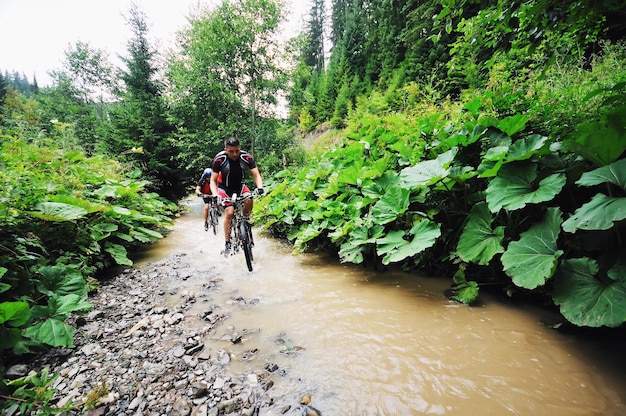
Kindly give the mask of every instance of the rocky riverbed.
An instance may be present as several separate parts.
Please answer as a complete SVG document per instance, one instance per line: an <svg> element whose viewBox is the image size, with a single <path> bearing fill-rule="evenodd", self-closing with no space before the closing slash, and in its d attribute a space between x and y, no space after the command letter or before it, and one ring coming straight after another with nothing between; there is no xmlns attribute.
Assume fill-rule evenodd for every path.
<svg viewBox="0 0 626 416"><path fill-rule="evenodd" d="M254 341L264 328L236 328L229 324L230 315L239 309L262 307L257 299L246 299L240 296L214 296L221 291L221 277L214 272L203 272L201 290L187 290L182 283L196 273L187 263L184 255L175 255L137 268L128 268L116 276L102 281L100 290L89 298L94 310L84 316L76 317L72 324L77 327L74 349L54 349L25 364L15 365L9 369L6 378L22 376L46 368L59 375L54 384L56 406L73 403L78 410L70 414L107 415L267 415L319 415L319 411L311 406L312 397L305 391L292 398L284 398L275 386L275 380L286 375L286 371L271 361L260 357ZM298 346L290 346L287 337L276 337L275 342L277 353L295 356L302 349ZM249 361L252 365L244 372L232 370L234 361Z"/></svg>

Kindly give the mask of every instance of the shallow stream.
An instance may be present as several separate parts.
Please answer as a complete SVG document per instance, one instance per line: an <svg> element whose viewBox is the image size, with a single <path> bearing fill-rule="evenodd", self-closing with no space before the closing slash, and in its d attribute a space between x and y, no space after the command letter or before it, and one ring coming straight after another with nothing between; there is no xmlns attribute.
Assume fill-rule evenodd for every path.
<svg viewBox="0 0 626 416"><path fill-rule="evenodd" d="M256 353L252 361L232 360L233 369L246 373L273 362L279 366L281 376L274 378L277 400L307 393L312 395L311 405L326 416L415 415L626 415L626 361L623 338L614 340L558 332L545 326L543 312L519 305L509 305L484 294L480 306L468 307L450 301L442 294L449 284L448 280L390 272L378 273L312 254L292 255L289 247L272 239L256 235L255 270L248 273L242 254L226 259L218 254L223 247L223 230L216 236L202 230L201 201L194 198L187 200L189 211L178 219L168 237L158 242L136 265L177 254L184 254L200 276L209 274L223 279L222 290L214 295L223 299L239 297L254 302L232 314L227 324L239 330L258 328L260 332L244 338L244 343L230 345L234 358L253 348ZM202 278L191 276L171 292L201 291ZM206 306L199 302L194 307L198 313Z"/></svg>

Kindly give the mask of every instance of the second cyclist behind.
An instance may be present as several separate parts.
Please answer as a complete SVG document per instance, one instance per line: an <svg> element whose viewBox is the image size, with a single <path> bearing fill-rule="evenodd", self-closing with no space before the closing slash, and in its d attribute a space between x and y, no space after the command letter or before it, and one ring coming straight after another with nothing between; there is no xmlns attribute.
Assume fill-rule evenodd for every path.
<svg viewBox="0 0 626 416"><path fill-rule="evenodd" d="M196 190L196 195L203 195L204 206L203 208L204 230L207 231L208 229L208 215L211 202L212 203L211 199L212 192L210 186L210 180L212 173L212 168L208 168L203 171L203 173L197 183ZM220 182L219 176L217 177L218 183Z"/></svg>

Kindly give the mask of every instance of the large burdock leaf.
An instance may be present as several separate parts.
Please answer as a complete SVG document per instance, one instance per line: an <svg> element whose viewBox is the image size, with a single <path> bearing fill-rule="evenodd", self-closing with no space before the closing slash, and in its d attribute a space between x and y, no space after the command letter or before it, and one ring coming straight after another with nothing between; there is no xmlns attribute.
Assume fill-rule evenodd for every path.
<svg viewBox="0 0 626 416"><path fill-rule="evenodd" d="M359 185L362 177L361 172L361 164L354 163L356 164L350 164L341 168L338 172L337 178L339 183L344 183L352 185Z"/></svg>
<svg viewBox="0 0 626 416"><path fill-rule="evenodd" d="M0 302L0 324L8 326L18 327L26 323L31 316L31 312L28 303L20 301L18 302Z"/></svg>
<svg viewBox="0 0 626 416"><path fill-rule="evenodd" d="M506 157L507 161L520 161L529 159L542 150L546 145L548 138L537 134L533 134L517 140L510 146L510 147Z"/></svg>
<svg viewBox="0 0 626 416"><path fill-rule="evenodd" d="M85 209L88 213L92 213L100 211L103 212L108 208L102 204L97 204L89 201L85 199L64 195L51 195L48 202L53 202L62 203L78 207Z"/></svg>
<svg viewBox="0 0 626 416"><path fill-rule="evenodd" d="M339 256L342 262L349 262L359 264L363 262L363 252L368 244L375 244L377 239L383 235L384 227L377 225L368 228L366 225L362 225L355 228L351 234L349 239L340 246Z"/></svg>
<svg viewBox="0 0 626 416"><path fill-rule="evenodd" d="M544 151L548 140L547 137L534 134L517 140L513 143L509 145L502 145L489 148L482 158L481 163L478 167L477 171L480 177L492 177L496 175L504 163L508 163L516 161L528 160L540 152Z"/></svg>
<svg viewBox="0 0 626 416"><path fill-rule="evenodd" d="M536 183L537 175L537 166L533 163L525 163L521 165L517 164L508 164L503 166L496 177L491 180L486 191L486 198L490 211L494 213L498 212L502 208L511 211L523 208L526 204L546 202L551 200L560 192L566 181L565 175L561 173L553 174Z"/></svg>
<svg viewBox="0 0 626 416"><path fill-rule="evenodd" d="M75 220L83 217L88 214L87 210L79 206L58 202L41 202L35 206L37 211L29 212L29 214L42 220L58 222Z"/></svg>
<svg viewBox="0 0 626 416"><path fill-rule="evenodd" d="M429 186L447 177L449 172L449 167L457 152L457 148L453 148L439 155L436 159L423 161L411 167L405 168L400 172L400 182L401 186L407 189L413 189L420 186Z"/></svg>
<svg viewBox="0 0 626 416"><path fill-rule="evenodd" d="M559 268L556 275L554 291L552 295L555 304L559 306L562 314L567 320L578 326L598 327L602 326L613 327L618 327L626 321L626 274L623 267L612 268L608 275L611 281L605 284L596 278L599 268L595 260L587 258L566 259Z"/></svg>
<svg viewBox="0 0 626 416"><path fill-rule="evenodd" d="M92 304L86 301L86 296L82 296L77 294L66 294L68 295L58 296L56 295L51 297L48 303L55 317L65 319L72 313L83 314L92 310Z"/></svg>
<svg viewBox="0 0 626 416"><path fill-rule="evenodd" d="M612 228L614 223L622 220L626 218L626 198L622 197L609 197L603 194L598 193L587 203L578 208L570 218L563 223L563 229L567 232L574 233L577 229L590 230L606 230ZM626 191L626 159L622 159L609 165L584 173L576 183L583 186L593 186L605 183L610 183L620 187Z"/></svg>
<svg viewBox="0 0 626 416"><path fill-rule="evenodd" d="M94 240L99 241L104 239L110 236L112 232L117 231L119 225L111 223L96 223L91 230L91 236Z"/></svg>
<svg viewBox="0 0 626 416"><path fill-rule="evenodd" d="M623 132L623 121L626 110L625 106L617 106L611 112L613 116L597 122L586 123L579 125L575 133L576 136L574 140L566 140L564 143L566 149L574 151L599 166L605 166L619 159L626 149L626 136ZM618 122L611 122L615 120Z"/></svg>
<svg viewBox="0 0 626 416"><path fill-rule="evenodd" d="M493 257L495 255L504 251L501 243L504 236L504 227L491 228L493 219L486 203L482 202L473 207L471 211L469 220L465 226L457 246L457 251L460 258L466 262L473 262L482 265L487 265Z"/></svg>
<svg viewBox="0 0 626 416"><path fill-rule="evenodd" d="M509 147L507 146L496 146L488 149L484 156L482 157L481 162L477 169L477 171L480 177L494 177L498 172L502 166L506 157Z"/></svg>
<svg viewBox="0 0 626 416"><path fill-rule="evenodd" d="M560 211L556 208L548 208L542 221L534 225L527 231L522 233L519 240L510 243L506 251L501 258L504 270L517 286L529 289L534 289L545 284L546 281L552 277L556 269L559 258L564 252L557 249L557 241L562 220Z"/></svg>
<svg viewBox="0 0 626 416"><path fill-rule="evenodd" d="M384 224L389 223L397 219L398 216L404 214L408 208L409 202L410 190L398 187L394 187L387 190L383 197L372 207L372 214L374 218L374 222L377 224Z"/></svg>
<svg viewBox="0 0 626 416"><path fill-rule="evenodd" d="M127 265L129 266L133 264L131 260L127 256L127 251L125 247L121 245L113 243L106 242L105 247L105 251L109 253L113 258L117 264L122 265Z"/></svg>
<svg viewBox="0 0 626 416"><path fill-rule="evenodd" d="M131 235L137 240L143 243L148 243L153 242L159 239L165 237L157 231L142 227L137 226L132 230Z"/></svg>
<svg viewBox="0 0 626 416"><path fill-rule="evenodd" d="M387 190L398 186L399 180L399 176L395 173L391 173L387 172L377 178L372 182L362 187L361 191L364 196L369 198L373 198L377 200L381 198L385 194Z"/></svg>
<svg viewBox="0 0 626 416"><path fill-rule="evenodd" d="M578 208L570 218L563 223L563 228L566 232L573 233L578 229L589 230L606 230L613 227L614 222L620 221L626 218L626 198L622 197L608 197L603 194L596 194L591 201Z"/></svg>
<svg viewBox="0 0 626 416"><path fill-rule="evenodd" d="M54 347L73 347L73 336L74 330L67 324L56 318L50 318L44 321L39 322L30 327L24 329L22 333L26 337Z"/></svg>
<svg viewBox="0 0 626 416"><path fill-rule="evenodd" d="M71 267L60 265L53 266L43 266L37 269L38 280L37 284L37 288L40 292L50 296L55 295L77 294L83 297L87 297L87 288L86 283L82 274L79 270Z"/></svg>
<svg viewBox="0 0 626 416"><path fill-rule="evenodd" d="M415 255L434 244L436 240L441 234L439 225L427 219L419 219L408 232L400 230L389 232L385 237L377 239L377 253L383 257L382 263L386 265L392 262L398 262L407 258Z"/></svg>
<svg viewBox="0 0 626 416"><path fill-rule="evenodd" d="M524 129L530 117L520 114L516 114L514 115L503 119L498 122L497 127L504 132L509 136L511 136L520 131Z"/></svg>
<svg viewBox="0 0 626 416"><path fill-rule="evenodd" d="M599 168L592 171L583 173L580 179L575 183L584 186L592 186L608 182L617 185L626 191L626 159L622 159L618 161L606 166Z"/></svg>

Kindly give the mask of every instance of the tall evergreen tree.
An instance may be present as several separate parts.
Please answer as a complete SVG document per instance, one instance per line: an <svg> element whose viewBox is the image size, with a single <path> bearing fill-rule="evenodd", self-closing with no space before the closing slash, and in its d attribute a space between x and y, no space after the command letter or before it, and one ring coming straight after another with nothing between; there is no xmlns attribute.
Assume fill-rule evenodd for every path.
<svg viewBox="0 0 626 416"><path fill-rule="evenodd" d="M441 11L441 0L407 0L403 12L406 16L406 23L401 32L400 38L406 49L405 56L402 64L406 74L406 81L426 83L432 78L445 85L447 74L446 64L450 58L448 45L453 42L454 36L434 24L433 17L438 15ZM436 42L432 41L436 37L440 39Z"/></svg>
<svg viewBox="0 0 626 416"><path fill-rule="evenodd" d="M5 77L0 72L0 107L2 106L7 92L8 83ZM1 107L0 110L1 112Z"/></svg>
<svg viewBox="0 0 626 416"><path fill-rule="evenodd" d="M405 7L408 0L372 0L371 14L368 19L369 30L364 45L364 55L368 57L365 67L365 78L376 84L381 77L388 81L405 57L406 46L400 36L406 25L406 12Z"/></svg>
<svg viewBox="0 0 626 416"><path fill-rule="evenodd" d="M324 42L325 32L325 4L324 0L314 0L309 14L309 18L306 24L306 29L305 33L307 41L301 53L304 63L317 72L323 71L325 66L325 46Z"/></svg>
<svg viewBox="0 0 626 416"><path fill-rule="evenodd" d="M31 91L32 89L33 94L38 94L39 92L39 87L37 81L36 76L33 76L33 82L31 86Z"/></svg>
<svg viewBox="0 0 626 416"><path fill-rule="evenodd" d="M331 28L330 39L332 44L336 45L341 37L343 36L345 29L346 20L352 4L354 0L332 0L331 24Z"/></svg>
<svg viewBox="0 0 626 416"><path fill-rule="evenodd" d="M120 71L119 77L124 85L117 93L120 100L110 111L114 130L108 138L107 145L108 150L118 155L130 154L138 159L147 177L152 179L156 190L163 196L177 198L184 193L181 177L185 172L179 172L176 159L178 151L170 135L174 130L166 119L165 106L162 94L163 86L156 78L157 70L153 63L155 52L147 40L148 27L145 15L136 4L132 4L127 21L133 35L128 44L128 55L121 58L127 69Z"/></svg>

